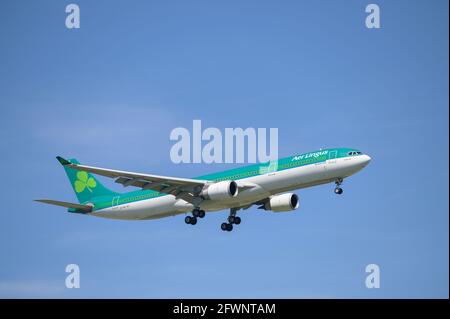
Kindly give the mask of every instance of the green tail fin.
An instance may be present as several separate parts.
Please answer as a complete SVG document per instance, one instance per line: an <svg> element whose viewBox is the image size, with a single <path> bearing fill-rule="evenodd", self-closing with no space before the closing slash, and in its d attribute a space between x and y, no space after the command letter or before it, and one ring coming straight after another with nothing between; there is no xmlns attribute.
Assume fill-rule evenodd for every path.
<svg viewBox="0 0 450 319"><path fill-rule="evenodd" d="M73 189L80 203L85 203L91 201L93 198L103 196L109 196L113 197L118 195L118 193L112 191L107 188L91 174L84 171L76 170L64 165L61 161L59 157L58 160L62 163L66 173L69 179ZM74 164L80 164L76 159L70 159L70 162Z"/></svg>

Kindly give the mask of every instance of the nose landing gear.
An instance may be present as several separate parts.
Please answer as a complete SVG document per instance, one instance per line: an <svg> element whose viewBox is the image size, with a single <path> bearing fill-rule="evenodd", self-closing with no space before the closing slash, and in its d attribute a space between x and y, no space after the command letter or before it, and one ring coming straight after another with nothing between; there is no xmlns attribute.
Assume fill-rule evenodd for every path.
<svg viewBox="0 0 450 319"><path fill-rule="evenodd" d="M336 187L335 185L334 193L340 195L343 193L343 189L340 187L343 182L343 179L342 178L338 178L335 182Z"/></svg>

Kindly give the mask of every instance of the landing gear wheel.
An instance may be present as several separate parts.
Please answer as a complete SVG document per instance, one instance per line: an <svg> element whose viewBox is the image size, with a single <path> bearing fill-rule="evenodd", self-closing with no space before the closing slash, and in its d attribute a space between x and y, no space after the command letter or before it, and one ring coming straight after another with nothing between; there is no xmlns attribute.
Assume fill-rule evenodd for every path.
<svg viewBox="0 0 450 319"><path fill-rule="evenodd" d="M203 210L199 210L198 218L199 217L200 218L204 218L205 216L205 211Z"/></svg>
<svg viewBox="0 0 450 319"><path fill-rule="evenodd" d="M229 232L233 230L233 225L230 223L226 224L227 226L227 231L229 231Z"/></svg>
<svg viewBox="0 0 450 319"><path fill-rule="evenodd" d="M185 219L185 223L187 224L191 224L191 221L192 217L190 216L186 216Z"/></svg>
<svg viewBox="0 0 450 319"><path fill-rule="evenodd" d="M200 210L196 209L195 208L192 212L192 213L194 217L199 217L200 213Z"/></svg>
<svg viewBox="0 0 450 319"><path fill-rule="evenodd" d="M236 217L232 215L228 217L228 222L231 224L235 223L235 221Z"/></svg>
<svg viewBox="0 0 450 319"><path fill-rule="evenodd" d="M190 220L190 224L193 225L195 225L197 222L197 218L196 217L192 217Z"/></svg>
<svg viewBox="0 0 450 319"><path fill-rule="evenodd" d="M227 223L223 223L221 224L221 228L223 231L227 231L228 225Z"/></svg>
<svg viewBox="0 0 450 319"><path fill-rule="evenodd" d="M239 225L241 222L241 218L238 216L237 215L234 219L234 224Z"/></svg>
<svg viewBox="0 0 450 319"><path fill-rule="evenodd" d="M339 195L343 193L343 189L339 187L336 187L334 191L336 195L337 193Z"/></svg>

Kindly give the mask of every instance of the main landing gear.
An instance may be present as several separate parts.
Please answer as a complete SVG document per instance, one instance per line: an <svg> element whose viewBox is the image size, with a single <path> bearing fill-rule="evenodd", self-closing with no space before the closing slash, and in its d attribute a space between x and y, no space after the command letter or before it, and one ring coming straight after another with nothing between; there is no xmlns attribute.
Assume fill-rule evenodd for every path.
<svg viewBox="0 0 450 319"><path fill-rule="evenodd" d="M339 195L343 193L343 189L340 187L343 182L343 180L344 179L340 178L336 180L335 183L336 186L334 190L334 193Z"/></svg>
<svg viewBox="0 0 450 319"><path fill-rule="evenodd" d="M205 216L205 211L197 208L194 208L192 212L192 216L186 216L185 218L185 222L186 224L195 225L197 222L197 218L204 218Z"/></svg>
<svg viewBox="0 0 450 319"><path fill-rule="evenodd" d="M221 229L224 231L229 231L233 230L233 224L238 225L241 223L241 218L238 216L236 216L237 209L232 208L231 210L230 208L230 214L228 218L228 223L225 223L225 222L221 224Z"/></svg>

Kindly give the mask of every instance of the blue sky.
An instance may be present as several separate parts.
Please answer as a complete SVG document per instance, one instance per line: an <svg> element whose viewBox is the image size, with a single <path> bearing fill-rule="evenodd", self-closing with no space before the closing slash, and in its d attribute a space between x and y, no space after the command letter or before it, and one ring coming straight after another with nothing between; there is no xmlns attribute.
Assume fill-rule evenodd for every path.
<svg viewBox="0 0 450 319"><path fill-rule="evenodd" d="M64 27L66 1L5 1L0 12L0 137L2 174L0 224L0 297L153 297L269 297L447 298L449 277L448 162L448 1L379 1L382 29L370 30L365 27L365 7L370 1L133 1L77 1L81 11L81 29L69 30ZM253 209L241 214L243 221L231 234L218 229L227 212L213 213L194 227L184 225L183 216L142 222L118 221L68 214L62 209L31 202L35 198L49 198L75 202L75 196L55 155L74 157L87 164L156 174L189 177L231 168L233 164L173 164L169 158L171 129L192 126L192 119L201 119L204 127L278 127L280 157L328 147L354 147L368 153L373 160L365 170L345 181L343 196L333 195L333 184L297 191L301 199L300 210L289 214L272 214ZM65 267L72 262L81 267L81 289L65 289ZM365 288L365 265L375 263L381 267L381 289ZM114 189L123 190L111 181L103 180Z"/></svg>

